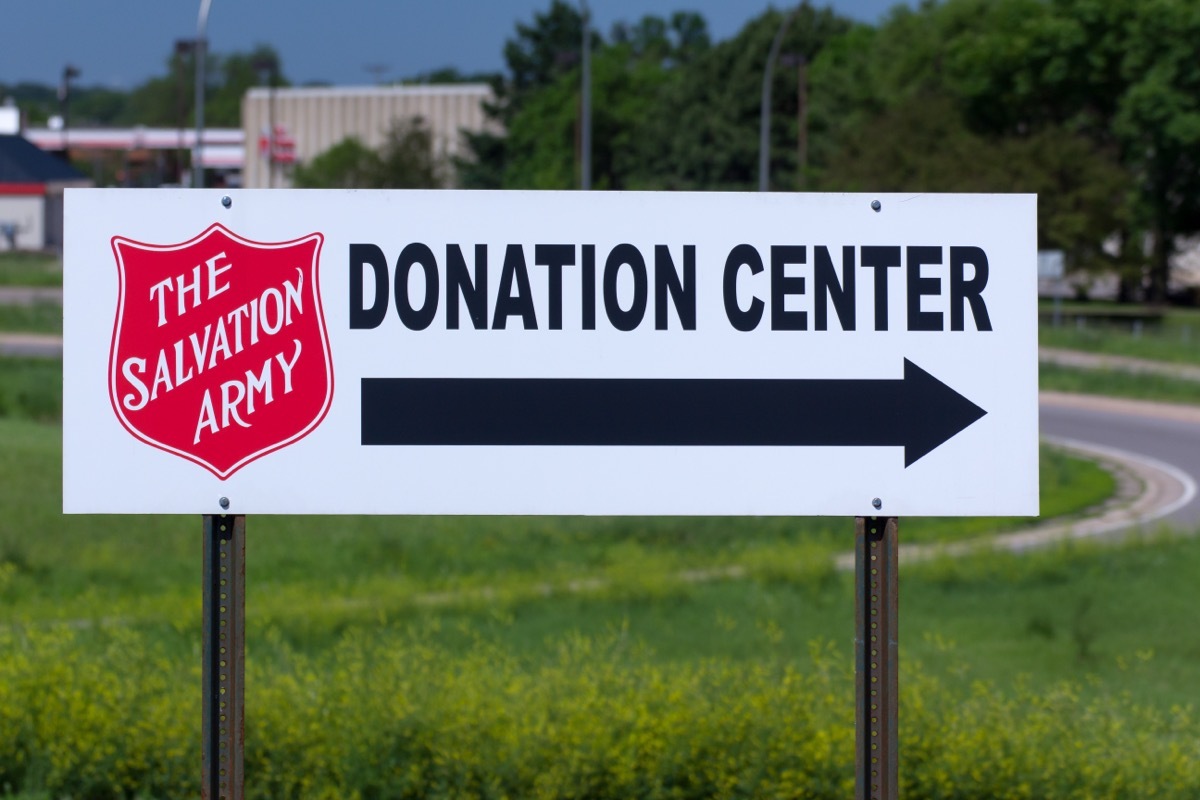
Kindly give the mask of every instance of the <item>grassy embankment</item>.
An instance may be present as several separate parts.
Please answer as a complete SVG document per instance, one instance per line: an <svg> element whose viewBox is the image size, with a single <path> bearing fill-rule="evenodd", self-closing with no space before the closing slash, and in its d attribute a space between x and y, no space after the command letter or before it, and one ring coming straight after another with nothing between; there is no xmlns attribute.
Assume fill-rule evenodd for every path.
<svg viewBox="0 0 1200 800"><path fill-rule="evenodd" d="M256 518L248 523L248 687L247 774L251 796L474 796L715 797L782 793L844 797L853 777L852 576L832 569L829 557L850 545L850 520L665 518ZM1132 796L1129 786L1152 785L1165 797L1186 797L1200 787L1199 727L1179 689L1194 682L1198 653L1189 629L1200 541L1162 540L1114 548L1066 547L1020 557L994 554L904 567L901 590L903 776L913 796L1005 797L1016 774L1031 796ZM193 517L60 516L60 435L57 425L0 419L0 609L0 783L25 791L94 798L135 789L148 796L174 796L195 790L194 739L198 724L200 520ZM1087 464L1044 453L1043 495L1064 507L1095 501L1112 488L1104 475ZM952 538L993 524L984 520L902 520L903 540Z"/></svg>
<svg viewBox="0 0 1200 800"><path fill-rule="evenodd" d="M448 609L540 604L546 597L670 593L696 583L695 573L720 576L733 568L750 580L823 584L834 579L831 556L850 548L853 522L849 519L548 517L482 518L434 517L256 517L250 527L257 619L305 634L310 626L319 637L353 623L375 624L381 615ZM0 420L0 437L5 443L0 471L6 523L0 536L0 560L18 566L8 587L21 601L4 609L10 620L36 621L117 617L141 625L194 622L197 518L145 517L61 516L59 427L19 420ZM1050 515L1075 513L1104 499L1112 492L1112 476L1089 464L1048 449L1042 455L1043 511ZM905 519L903 540L931 542L980 536L1032 523L1033 519Z"/></svg>
<svg viewBox="0 0 1200 800"><path fill-rule="evenodd" d="M0 305L0 332L17 332L61 335L62 327L62 307L56 303L39 302L31 305Z"/></svg>
<svg viewBox="0 0 1200 800"><path fill-rule="evenodd" d="M1039 341L1042 346L1082 351L1112 356L1123 356L1180 365L1200 365L1200 309L1169 309L1155 323L1139 323L1133 318L1121 319L1120 315L1130 311L1127 307L1092 303L1063 305L1061 322L1056 326L1050 316L1050 305L1043 302ZM1084 369L1043 363L1040 369L1041 389L1090 394L1100 394L1146 400L1194 404L1200 402L1200 385L1197 381L1150 373L1135 374L1115 368ZM1107 312L1113 314L1113 318L1097 320ZM1086 316L1072 317L1076 312L1088 312Z"/></svg>
<svg viewBox="0 0 1200 800"><path fill-rule="evenodd" d="M1200 364L1200 309L1170 308L1163 310L1160 320L1153 322L1138 322L1137 307L1098 303L1064 303L1061 308L1061 319L1055 324L1051 304L1044 301L1040 305L1042 320L1039 333L1040 344L1044 346L1169 362L1188 364Z"/></svg>
<svg viewBox="0 0 1200 800"><path fill-rule="evenodd" d="M61 260L55 256L22 252L14 253L0 253L0 287L62 287ZM0 305L0 332L17 332L59 334L62 329L62 309L58 303L39 302L30 306Z"/></svg>
<svg viewBox="0 0 1200 800"><path fill-rule="evenodd" d="M1082 369L1043 363L1039 368L1040 388L1044 391L1050 390L1073 393L1100 395L1169 403L1200 404L1200 382L1155 374L1140 373L1136 374L1115 369Z"/></svg>
<svg viewBox="0 0 1200 800"><path fill-rule="evenodd" d="M62 266L59 256L39 253L17 252L0 253L0 286L62 287Z"/></svg>

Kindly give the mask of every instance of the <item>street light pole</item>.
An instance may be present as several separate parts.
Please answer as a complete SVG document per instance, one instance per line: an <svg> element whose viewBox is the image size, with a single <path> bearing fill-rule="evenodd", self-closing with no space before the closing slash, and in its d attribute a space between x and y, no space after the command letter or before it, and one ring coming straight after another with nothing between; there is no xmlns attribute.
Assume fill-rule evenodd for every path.
<svg viewBox="0 0 1200 800"><path fill-rule="evenodd" d="M764 71L760 115L759 191L764 192L769 190L769 169L770 147L769 139L771 94L771 80L774 68L786 29L804 5L800 3L783 21L773 41Z"/></svg>
<svg viewBox="0 0 1200 800"><path fill-rule="evenodd" d="M196 119L196 139L193 150L193 188L204 188L204 173L202 163L205 93L205 61L207 45L206 32L211 0L201 0L198 19L197 36L195 47L196 71L195 85Z"/></svg>
<svg viewBox="0 0 1200 800"><path fill-rule="evenodd" d="M266 140L267 149L266 162L268 177L268 188L274 188L276 155L275 92L276 77L278 70L278 64L275 56L255 60L252 65L254 69L262 74L262 82L266 83L268 90L268 128Z"/></svg>
<svg viewBox="0 0 1200 800"><path fill-rule="evenodd" d="M806 187L806 177L808 141L808 91L807 60L805 54L799 54L798 59L798 142L797 185L798 191L804 191Z"/></svg>
<svg viewBox="0 0 1200 800"><path fill-rule="evenodd" d="M175 42L175 60L173 68L176 74L178 85L178 137L176 155L176 180L180 186L185 184L184 154L185 150L185 132L187 127L186 116L186 70L185 55L195 55L195 40L182 39Z"/></svg>
<svg viewBox="0 0 1200 800"><path fill-rule="evenodd" d="M69 123L69 108L71 85L71 80L79 76L82 72L77 68L69 64L63 69L62 80L59 89L59 99L61 104L62 118L62 140L64 155L69 162L69 143L68 139Z"/></svg>
<svg viewBox="0 0 1200 800"><path fill-rule="evenodd" d="M591 163L591 40L590 12L586 0L581 0L582 16L582 51L581 66L582 70L581 148L581 190L590 190L592 181Z"/></svg>
<svg viewBox="0 0 1200 800"><path fill-rule="evenodd" d="M798 84L797 103L797 123L798 127L797 146L797 191L804 191L806 187L805 176L807 161L807 116L808 112L807 85L807 57L803 54L793 54L785 53L780 56L780 62L786 67L797 66L797 80Z"/></svg>

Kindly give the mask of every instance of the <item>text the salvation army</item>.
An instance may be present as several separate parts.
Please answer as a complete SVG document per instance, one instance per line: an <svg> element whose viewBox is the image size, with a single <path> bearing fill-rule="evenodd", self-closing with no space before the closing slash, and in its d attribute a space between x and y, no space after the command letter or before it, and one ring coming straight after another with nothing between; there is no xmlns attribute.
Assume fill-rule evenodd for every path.
<svg viewBox="0 0 1200 800"><path fill-rule="evenodd" d="M303 311L304 274L298 268L296 280L286 279L278 286L271 286L246 302L214 317L204 315L204 306L230 289L229 278L224 275L234 267L222 250L187 272L163 280L151 286L148 299L155 307L158 328L185 317L198 319L195 329L149 356L129 356L121 363L121 375L133 390L121 396L121 406L132 413L143 409L161 397L236 356L284 332ZM303 348L299 339L294 339L268 351L260 364L205 390L196 411L195 444L205 435L215 434L233 424L247 429L252 423L247 418L259 408L292 391L292 372Z"/></svg>

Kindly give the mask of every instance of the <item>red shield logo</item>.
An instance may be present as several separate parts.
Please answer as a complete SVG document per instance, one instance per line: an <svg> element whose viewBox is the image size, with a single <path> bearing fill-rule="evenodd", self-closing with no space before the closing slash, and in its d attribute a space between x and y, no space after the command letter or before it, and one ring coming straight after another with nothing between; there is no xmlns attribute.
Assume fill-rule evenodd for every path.
<svg viewBox="0 0 1200 800"><path fill-rule="evenodd" d="M302 439L323 420L332 402L333 376L329 344L318 289L318 264L323 238L320 232L282 243L252 242L216 223L195 238L176 245L146 244L118 236L111 239L121 281L109 363L110 400L124 428L142 441L195 462L224 480L249 462Z"/></svg>

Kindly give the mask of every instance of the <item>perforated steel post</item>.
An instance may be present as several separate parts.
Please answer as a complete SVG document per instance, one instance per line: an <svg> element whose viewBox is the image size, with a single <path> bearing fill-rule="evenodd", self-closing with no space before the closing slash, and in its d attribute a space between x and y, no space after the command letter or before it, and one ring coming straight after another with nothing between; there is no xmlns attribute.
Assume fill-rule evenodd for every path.
<svg viewBox="0 0 1200 800"><path fill-rule="evenodd" d="M855 557L856 571L856 794L858 800L896 800L899 794L898 784L898 521L895 517L857 517L856 522Z"/></svg>
<svg viewBox="0 0 1200 800"><path fill-rule="evenodd" d="M201 800L241 800L243 793L245 605L245 516L205 515L204 522L203 644L202 778Z"/></svg>

